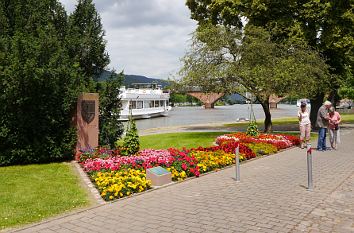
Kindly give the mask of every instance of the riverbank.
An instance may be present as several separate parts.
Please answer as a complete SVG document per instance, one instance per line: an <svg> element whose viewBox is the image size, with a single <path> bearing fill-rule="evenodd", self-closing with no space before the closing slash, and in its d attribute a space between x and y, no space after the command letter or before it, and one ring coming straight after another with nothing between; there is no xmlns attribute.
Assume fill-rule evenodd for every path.
<svg viewBox="0 0 354 233"><path fill-rule="evenodd" d="M230 123L234 123L241 118L250 118L250 105L244 104L235 104L237 105L223 106L217 106L213 109L205 109L202 107L175 107L170 111L168 116L146 119L137 120L136 123L139 131L157 128L176 127L206 125L210 125ZM290 117L295 117L298 109L295 105L280 104L277 109L272 109L271 112L273 118ZM253 107L254 114L258 122L262 122L264 118L264 113L262 107L256 104Z"/></svg>

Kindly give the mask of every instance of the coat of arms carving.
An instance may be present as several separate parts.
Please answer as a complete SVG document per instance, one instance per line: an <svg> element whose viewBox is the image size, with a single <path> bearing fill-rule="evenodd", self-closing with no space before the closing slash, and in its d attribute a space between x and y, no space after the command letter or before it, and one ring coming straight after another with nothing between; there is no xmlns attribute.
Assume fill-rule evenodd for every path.
<svg viewBox="0 0 354 233"><path fill-rule="evenodd" d="M93 100L83 100L81 103L81 115L84 121L88 124L92 122L94 120L95 116L95 101Z"/></svg>

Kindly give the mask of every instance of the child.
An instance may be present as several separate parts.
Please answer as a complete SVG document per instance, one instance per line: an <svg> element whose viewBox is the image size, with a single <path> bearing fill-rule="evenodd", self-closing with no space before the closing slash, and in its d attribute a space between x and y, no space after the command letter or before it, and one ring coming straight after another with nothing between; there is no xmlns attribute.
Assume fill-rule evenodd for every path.
<svg viewBox="0 0 354 233"><path fill-rule="evenodd" d="M330 141L332 149L337 149L337 145L340 141L339 136L339 123L341 122L341 118L340 114L336 111L335 111L334 107L331 107L329 110L328 117L329 119L328 126L330 137Z"/></svg>
<svg viewBox="0 0 354 233"><path fill-rule="evenodd" d="M300 109L298 112L299 126L300 130L300 134L301 148L304 149L305 139L307 144L309 143L310 139L311 126L311 122L309 117L309 113L307 109L307 103L305 102L301 102Z"/></svg>

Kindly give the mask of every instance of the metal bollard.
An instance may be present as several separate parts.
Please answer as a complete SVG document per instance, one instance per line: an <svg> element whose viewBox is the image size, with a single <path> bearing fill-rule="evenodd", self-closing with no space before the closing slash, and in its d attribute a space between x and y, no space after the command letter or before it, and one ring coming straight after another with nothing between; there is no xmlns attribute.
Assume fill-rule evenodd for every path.
<svg viewBox="0 0 354 233"><path fill-rule="evenodd" d="M236 154L235 159L236 175L236 181L239 182L240 182L240 167L239 152L239 144L238 144L235 150L235 156Z"/></svg>
<svg viewBox="0 0 354 233"><path fill-rule="evenodd" d="M309 142L307 145L307 164L308 180L308 186L307 190L310 191L314 190L313 189L313 185L312 168L312 152L311 145Z"/></svg>

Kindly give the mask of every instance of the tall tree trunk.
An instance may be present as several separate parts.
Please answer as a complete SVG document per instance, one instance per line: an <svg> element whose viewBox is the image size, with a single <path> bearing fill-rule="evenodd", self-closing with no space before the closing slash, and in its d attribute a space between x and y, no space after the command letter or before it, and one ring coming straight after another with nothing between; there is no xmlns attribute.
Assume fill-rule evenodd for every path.
<svg viewBox="0 0 354 233"><path fill-rule="evenodd" d="M335 87L335 88L331 90L329 97L329 99L331 102L333 107L336 107L337 102L341 99L340 98L338 94L338 88L340 87Z"/></svg>
<svg viewBox="0 0 354 233"><path fill-rule="evenodd" d="M313 97L314 98L310 99L311 103L311 107L310 118L312 127L315 128L316 126L317 114L319 109L322 105L324 97L324 93L320 93Z"/></svg>
<svg viewBox="0 0 354 233"><path fill-rule="evenodd" d="M272 125L270 109L269 104L269 98L266 99L268 100L262 101L261 100L261 104L264 111L265 116L264 125L264 132L267 133L272 131Z"/></svg>

